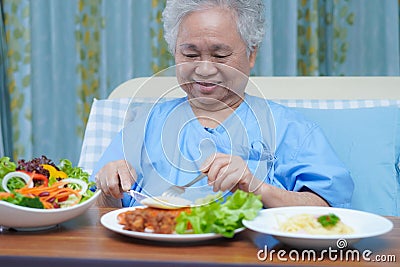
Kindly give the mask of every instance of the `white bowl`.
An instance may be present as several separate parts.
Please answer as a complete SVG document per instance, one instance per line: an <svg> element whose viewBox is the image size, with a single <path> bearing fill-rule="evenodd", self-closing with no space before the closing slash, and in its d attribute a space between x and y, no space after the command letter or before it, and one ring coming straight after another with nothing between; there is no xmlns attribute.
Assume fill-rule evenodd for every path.
<svg viewBox="0 0 400 267"><path fill-rule="evenodd" d="M28 231L33 230L41 230L53 227L60 223L70 220L84 213L89 207L93 205L101 193L99 189L91 198L82 203L71 207L55 209L39 209L20 206L4 201L0 201L0 226L22 230Z"/></svg>

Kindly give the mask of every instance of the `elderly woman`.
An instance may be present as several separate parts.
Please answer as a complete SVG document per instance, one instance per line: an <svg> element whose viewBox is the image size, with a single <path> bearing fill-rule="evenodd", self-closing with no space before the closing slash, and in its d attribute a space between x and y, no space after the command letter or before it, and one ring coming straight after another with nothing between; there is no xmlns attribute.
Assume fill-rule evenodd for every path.
<svg viewBox="0 0 400 267"><path fill-rule="evenodd" d="M92 177L103 192L104 205L125 206L136 205L135 200L123 193L131 188L152 195L159 195L172 184L184 185L202 171L208 176L186 191L181 197L193 200L217 191L229 193L239 189L261 195L264 207L273 207L295 205L309 205L347 207L350 203L353 189L353 183L348 171L338 159L319 127L288 108L258 97L248 95L245 90L251 70L255 63L257 50L264 34L264 8L261 0L168 0L163 15L165 38L176 61L176 74L181 87L186 93L186 97L155 104L149 111L137 116L112 142L97 165Z"/></svg>

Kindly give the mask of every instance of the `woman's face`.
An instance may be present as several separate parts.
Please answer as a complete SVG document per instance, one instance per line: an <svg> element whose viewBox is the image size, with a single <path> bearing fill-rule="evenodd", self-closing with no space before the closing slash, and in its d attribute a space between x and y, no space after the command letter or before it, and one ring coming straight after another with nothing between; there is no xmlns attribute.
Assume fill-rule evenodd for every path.
<svg viewBox="0 0 400 267"><path fill-rule="evenodd" d="M177 77L183 89L187 94L192 103L198 107L209 110L213 110L225 107L234 107L239 104L242 100L250 71L255 62L256 51L247 56L246 49L246 45L238 33L236 23L236 19L232 12L226 9L218 8L214 8L206 10L194 12L188 15L183 19L179 29L176 46L175 55L175 59L177 66Z"/></svg>

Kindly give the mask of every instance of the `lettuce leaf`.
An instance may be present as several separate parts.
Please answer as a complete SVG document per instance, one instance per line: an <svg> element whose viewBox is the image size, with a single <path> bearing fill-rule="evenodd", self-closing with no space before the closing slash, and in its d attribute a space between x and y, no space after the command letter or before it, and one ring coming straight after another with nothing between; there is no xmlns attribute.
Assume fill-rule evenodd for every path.
<svg viewBox="0 0 400 267"><path fill-rule="evenodd" d="M242 220L245 219L250 220L254 219L262 208L261 196L256 195L252 193L248 193L241 190L237 190L231 195L227 197L225 202L219 201L216 199L210 201L210 198L205 198L202 205L192 207L190 213L186 212L182 212L178 217L176 221L177 222L175 230L179 234L183 234L187 232L188 226L190 224L195 234L213 233L217 233L229 238L233 237L236 229L243 227Z"/></svg>
<svg viewBox="0 0 400 267"><path fill-rule="evenodd" d="M14 197L12 197L6 198L1 200L3 200L10 203L21 206L33 208L44 209L44 207L42 203L39 198L40 197L28 197L23 195L19 193L14 192Z"/></svg>
<svg viewBox="0 0 400 267"><path fill-rule="evenodd" d="M4 192L5 191L2 187L2 180L5 175L10 172L12 172L16 170L16 165L14 162L10 161L10 158L8 157L1 157L0 160L0 192Z"/></svg>
<svg viewBox="0 0 400 267"><path fill-rule="evenodd" d="M89 177L90 177L89 173L83 170L82 168L78 167L74 167L70 161L66 159L62 159L57 167L62 171L66 173L69 178L74 178L82 180L88 184L88 190L83 194L81 199L80 202L81 203L85 201L94 195L94 192L89 189L95 186L95 182L93 181L89 181ZM75 188L72 186L75 190L79 188Z"/></svg>

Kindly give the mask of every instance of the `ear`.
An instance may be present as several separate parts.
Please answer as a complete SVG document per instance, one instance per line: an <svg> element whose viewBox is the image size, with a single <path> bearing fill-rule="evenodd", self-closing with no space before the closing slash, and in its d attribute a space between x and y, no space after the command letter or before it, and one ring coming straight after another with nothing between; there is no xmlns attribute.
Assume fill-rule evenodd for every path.
<svg viewBox="0 0 400 267"><path fill-rule="evenodd" d="M254 47L254 50L250 52L249 59L250 68L253 68L255 64L256 60L257 52L257 47Z"/></svg>

